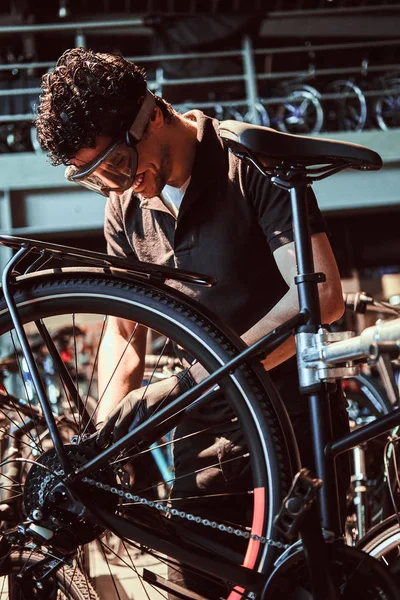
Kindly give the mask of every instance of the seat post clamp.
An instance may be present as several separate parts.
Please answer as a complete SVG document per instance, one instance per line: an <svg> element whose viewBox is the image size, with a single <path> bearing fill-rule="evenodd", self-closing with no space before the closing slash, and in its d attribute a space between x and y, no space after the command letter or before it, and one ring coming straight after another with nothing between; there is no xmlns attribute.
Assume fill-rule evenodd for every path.
<svg viewBox="0 0 400 600"><path fill-rule="evenodd" d="M326 277L324 273L320 272L316 272L318 273L308 273L302 274L295 276L295 284L297 285L301 283L310 282L312 282L321 283L326 281Z"/></svg>

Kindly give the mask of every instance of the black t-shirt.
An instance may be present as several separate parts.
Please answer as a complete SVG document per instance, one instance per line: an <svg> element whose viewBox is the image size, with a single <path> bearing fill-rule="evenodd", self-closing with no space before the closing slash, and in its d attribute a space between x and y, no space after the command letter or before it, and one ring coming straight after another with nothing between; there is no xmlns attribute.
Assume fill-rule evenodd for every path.
<svg viewBox="0 0 400 600"><path fill-rule="evenodd" d="M253 167L245 164L227 150L217 132L218 121L210 119L197 110L185 115L197 121L198 137L195 159L190 183L184 196L176 221L160 198L144 199L128 191L121 195L111 194L106 208L105 233L109 253L119 256L128 256L159 264L173 266L217 277L218 283L209 288L173 282L168 283L200 302L241 335L262 318L277 303L287 290L287 286L280 273L273 257L273 250L293 240L290 197L288 192L277 187ZM310 217L310 229L312 233L325 231L325 224L310 187L307 199ZM274 369L273 380L288 380L288 368L296 390L295 361L288 361L285 365Z"/></svg>
<svg viewBox="0 0 400 600"><path fill-rule="evenodd" d="M191 181L182 201L177 222L159 197L144 199L128 191L120 197L112 193L106 208L105 232L109 253L120 256L135 256L141 260L195 271L216 277L218 282L214 287L208 288L172 282L170 284L198 300L240 334L246 331L272 308L288 289L273 258L273 251L292 240L290 196L288 192L278 188L254 168L246 165L226 149L217 133L218 122L206 117L197 110L188 114L198 122L198 141ZM311 229L313 233L325 231L325 225L311 188L308 195Z"/></svg>

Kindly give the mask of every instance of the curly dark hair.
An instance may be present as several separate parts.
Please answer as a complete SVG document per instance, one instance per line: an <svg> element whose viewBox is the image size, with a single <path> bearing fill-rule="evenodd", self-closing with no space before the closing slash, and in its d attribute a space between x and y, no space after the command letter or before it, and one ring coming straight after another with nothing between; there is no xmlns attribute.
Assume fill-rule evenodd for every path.
<svg viewBox="0 0 400 600"><path fill-rule="evenodd" d="M94 148L98 135L107 135L117 139L129 128L136 116L146 89L146 75L144 69L118 55L98 53L82 48L76 48L65 51L57 62L54 70L43 75L39 103L34 123L37 129L37 136L41 147L47 154L53 165L67 164L82 147ZM161 98L156 97L156 102L162 111L165 119L169 123L174 112L171 106Z"/></svg>

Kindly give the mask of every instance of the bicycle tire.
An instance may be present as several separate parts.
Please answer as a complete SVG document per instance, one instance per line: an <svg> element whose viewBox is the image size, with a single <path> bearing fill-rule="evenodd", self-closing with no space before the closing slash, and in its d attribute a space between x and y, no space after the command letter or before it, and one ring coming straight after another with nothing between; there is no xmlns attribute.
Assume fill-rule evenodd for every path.
<svg viewBox="0 0 400 600"><path fill-rule="evenodd" d="M383 565L373 559L367 554L354 547L345 546L341 544L329 543L326 548L326 559L329 563L334 587L337 594L336 599L351 600L358 598L373 600L399 600L399 591L397 583ZM309 578L308 566L304 551L300 547L298 551L289 556L279 564L269 580L266 590L265 600L288 600L309 599L313 598Z"/></svg>
<svg viewBox="0 0 400 600"><path fill-rule="evenodd" d="M400 584L400 528L398 519L396 515L392 515L372 528L367 533L358 543L355 547L367 553L374 558L384 563L398 584Z"/></svg>
<svg viewBox="0 0 400 600"><path fill-rule="evenodd" d="M14 551L4 559L0 557L0 578L4 577L8 578L8 590L6 591L6 586L0 583L1 587L1 598L19 599L22 600L26 597L50 600L54 598L68 600L99 600L99 596L89 581L87 577L74 566L65 565L55 572L51 579L52 586L51 593L47 589L37 588L34 584L30 592L29 582L24 584L29 586L23 593L19 588L18 580L14 580L15 575L21 574L28 568L33 568L43 560L43 555L37 552L24 550L26 551ZM54 583L56 586L54 590Z"/></svg>
<svg viewBox="0 0 400 600"><path fill-rule="evenodd" d="M63 273L51 271L20 277L14 291L14 296L24 323L72 313L110 314L137 322L164 334L186 349L206 367L210 372L236 354L243 345L238 337L209 320L209 316L198 304L191 302L184 296L165 286L155 286L142 280L124 279L122 275L112 275L98 269L65 269ZM251 524L251 531L275 540L279 539L273 530L273 519L291 483L293 470L298 468L298 455L286 413L270 381L261 370L258 374L245 364L231 376L226 384L229 394L229 402L241 425L250 457L253 492ZM241 558L242 565L262 573L268 572L276 553L276 548L249 540ZM0 303L0 335L13 328L5 305ZM226 586L226 597L234 598L238 597L231 584L217 583ZM229 554L228 545L232 543L232 539L226 539L226 550Z"/></svg>

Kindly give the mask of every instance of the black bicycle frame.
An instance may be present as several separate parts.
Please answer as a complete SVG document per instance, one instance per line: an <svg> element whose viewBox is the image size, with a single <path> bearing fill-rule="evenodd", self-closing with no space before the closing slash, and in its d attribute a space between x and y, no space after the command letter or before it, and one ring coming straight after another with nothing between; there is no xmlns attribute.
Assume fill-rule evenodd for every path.
<svg viewBox="0 0 400 600"><path fill-rule="evenodd" d="M55 246L39 242L6 236L0 236L0 243L19 249L4 271L2 280L4 296L37 392L40 404L56 451L67 477L67 485L71 485L107 463L123 449L143 440L150 441L157 439L174 426L173 415L182 410L190 411L208 402L215 386L225 377L230 375L242 364L265 357L294 333L304 331L315 333L321 325L321 316L317 284L324 280L323 274L314 272L311 238L308 227L306 192L309 182L301 175L286 182L276 177L274 183L290 190L293 218L293 225L298 273L296 278L300 310L298 314L265 336L251 347L247 348L213 373L209 377L151 416L148 420L131 431L120 440L81 467L74 471L67 456L24 330L12 293L15 280L12 268L34 248L40 248L41 254L54 256ZM334 459L337 455L400 425L400 411L383 416L339 439L334 439L332 434L329 395L325 385L321 384L302 392L309 402L316 470L316 476L324 481L319 496L319 508L322 527L338 537L342 534L338 509L336 472ZM180 539L175 543L157 536L144 528L92 506L91 511L107 528L124 537L133 539L177 559L183 558L187 563L216 577L222 577L255 593L260 593L265 578L259 574L215 556L211 562L201 551L183 548ZM329 571L322 570L320 559L312 570L311 577L315 598L324 600L334 598L330 583ZM70 248L57 246L57 252L66 257L78 257L85 261L86 250L77 250L70 254ZM320 547L319 534L314 532L310 539L304 541L312 552L314 547ZM162 279L171 276L172 270L159 271L155 268L150 278ZM96 264L96 257L89 253L87 263ZM208 285L212 283L196 275L199 282ZM104 254L102 261L96 265L104 267ZM146 275L142 268L138 277ZM190 274L185 273L184 278L190 279ZM173 272L179 276L179 270Z"/></svg>

